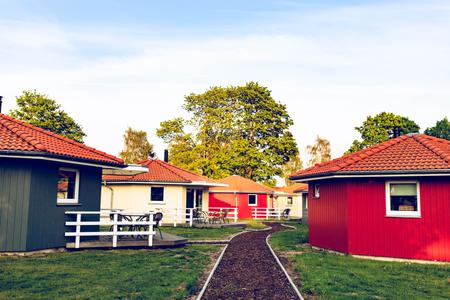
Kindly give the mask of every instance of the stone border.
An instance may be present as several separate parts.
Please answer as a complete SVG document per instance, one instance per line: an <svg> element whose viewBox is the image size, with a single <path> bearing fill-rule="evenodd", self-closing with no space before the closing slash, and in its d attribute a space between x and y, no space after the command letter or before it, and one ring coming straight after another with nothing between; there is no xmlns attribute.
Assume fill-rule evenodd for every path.
<svg viewBox="0 0 450 300"><path fill-rule="evenodd" d="M286 276L292 287L298 295L299 299L304 300L304 299L297 287L282 264L278 257L270 245L269 240L272 234L271 234L266 237L266 243L275 259L282 270ZM283 224L280 225L287 227L291 227L292 226L287 226Z"/></svg>

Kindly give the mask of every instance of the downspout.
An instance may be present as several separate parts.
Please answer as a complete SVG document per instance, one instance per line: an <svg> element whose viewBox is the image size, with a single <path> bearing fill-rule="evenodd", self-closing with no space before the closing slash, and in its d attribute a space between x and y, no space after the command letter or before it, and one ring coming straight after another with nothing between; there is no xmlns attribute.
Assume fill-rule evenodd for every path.
<svg viewBox="0 0 450 300"><path fill-rule="evenodd" d="M103 181L103 185L111 191L110 204L110 209L112 210L113 208L114 192L113 188L107 185L106 181Z"/></svg>

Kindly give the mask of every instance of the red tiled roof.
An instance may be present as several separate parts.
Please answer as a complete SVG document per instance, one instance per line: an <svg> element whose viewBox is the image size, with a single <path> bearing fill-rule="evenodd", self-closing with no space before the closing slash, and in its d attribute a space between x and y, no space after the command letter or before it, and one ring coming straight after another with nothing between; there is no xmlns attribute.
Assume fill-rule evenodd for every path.
<svg viewBox="0 0 450 300"><path fill-rule="evenodd" d="M109 182L126 181L153 182L187 183L200 182L208 185L212 185L217 184L217 182L208 178L186 170L178 167L157 159L152 160L147 160L139 163L144 166L147 166L149 170L148 172L130 176L116 175L104 175L102 179Z"/></svg>
<svg viewBox="0 0 450 300"><path fill-rule="evenodd" d="M273 190L270 188L251 180L237 175L233 175L217 181L226 185L227 183L228 187L215 187L209 190L213 191L212 192L216 191L221 191L240 192L244 193L248 192L253 193L265 193L272 194Z"/></svg>
<svg viewBox="0 0 450 300"><path fill-rule="evenodd" d="M307 191L308 189L308 185L303 183L296 183L291 185L282 187L278 187L272 188L276 191L283 192L290 194L297 193L303 191Z"/></svg>
<svg viewBox="0 0 450 300"><path fill-rule="evenodd" d="M450 171L450 141L433 137L423 134L407 134L359 151L297 172L290 176L294 179L304 179L326 174L355 173L389 173L389 171L395 173L419 171Z"/></svg>
<svg viewBox="0 0 450 300"><path fill-rule="evenodd" d="M76 160L86 160L99 163L105 163L109 165L123 165L123 160L121 159L72 140L42 129L27 123L23 122L2 114L0 114L0 153L5 154L17 155L24 154L34 154L62 156Z"/></svg>

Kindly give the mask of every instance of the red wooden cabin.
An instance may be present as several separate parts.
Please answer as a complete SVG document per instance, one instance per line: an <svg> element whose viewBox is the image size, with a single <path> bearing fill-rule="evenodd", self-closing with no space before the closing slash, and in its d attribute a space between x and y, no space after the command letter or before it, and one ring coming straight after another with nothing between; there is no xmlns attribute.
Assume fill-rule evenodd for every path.
<svg viewBox="0 0 450 300"><path fill-rule="evenodd" d="M253 208L265 209L274 207L272 201L274 192L270 188L246 178L237 175L233 175L217 181L229 185L226 187L216 187L210 188L209 197L209 208L215 208L238 207L238 218L252 218Z"/></svg>
<svg viewBox="0 0 450 300"><path fill-rule="evenodd" d="M309 182L309 235L311 245L319 247L352 254L373 256L431 260L450 261L450 141L436 138L421 134L408 134L380 144L298 172L291 176L292 180Z"/></svg>

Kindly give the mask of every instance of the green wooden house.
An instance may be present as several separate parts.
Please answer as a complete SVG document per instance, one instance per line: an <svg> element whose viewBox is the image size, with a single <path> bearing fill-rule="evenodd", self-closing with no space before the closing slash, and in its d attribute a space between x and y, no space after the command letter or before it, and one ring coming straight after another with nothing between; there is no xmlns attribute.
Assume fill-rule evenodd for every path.
<svg viewBox="0 0 450 300"><path fill-rule="evenodd" d="M74 141L4 115L0 113L0 252L30 251L49 248L62 247L66 246L65 230L66 210L100 211L100 206L102 173L108 170L112 172L126 167L121 159Z"/></svg>

